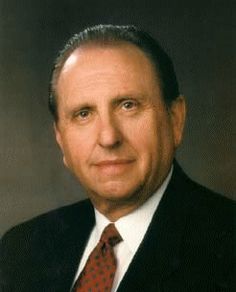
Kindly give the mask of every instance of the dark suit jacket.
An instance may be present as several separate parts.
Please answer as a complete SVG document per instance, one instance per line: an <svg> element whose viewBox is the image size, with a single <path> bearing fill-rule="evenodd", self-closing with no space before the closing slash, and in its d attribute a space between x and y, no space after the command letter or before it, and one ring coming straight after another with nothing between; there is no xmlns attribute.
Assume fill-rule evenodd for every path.
<svg viewBox="0 0 236 292"><path fill-rule="evenodd" d="M235 242L233 238L234 221L235 217L233 202L212 192L190 180L176 164L172 178L149 227L145 237L119 287L118 292L144 292L205 291L209 292L226 291L233 291L234 283L233 267L235 262L233 258ZM85 201L50 212L14 228L3 237L1 244L1 292L52 292L69 291L79 263L91 230L94 225L94 215L93 208L89 201Z"/></svg>

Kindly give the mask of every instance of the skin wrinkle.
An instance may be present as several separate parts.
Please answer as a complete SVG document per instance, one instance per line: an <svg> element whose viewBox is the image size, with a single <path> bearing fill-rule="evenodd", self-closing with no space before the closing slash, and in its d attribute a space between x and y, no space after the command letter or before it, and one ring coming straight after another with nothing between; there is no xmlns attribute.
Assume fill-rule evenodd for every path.
<svg viewBox="0 0 236 292"><path fill-rule="evenodd" d="M99 211L112 220L116 220L140 206L162 183L169 171L175 150L181 140L185 114L183 97L178 98L168 112L164 102L154 69L148 58L135 46L127 44L122 46L101 48L94 46L82 50L78 49L72 54L73 62L69 61L69 66L62 69L57 85L58 99L58 111L59 119L55 127L56 138L63 152L65 165L75 174L87 191L94 205ZM110 161L116 159L125 159L126 163L121 163L117 165L96 165L102 161ZM86 108L86 117L82 119L78 111ZM123 106L126 101L128 108Z"/></svg>
<svg viewBox="0 0 236 292"><path fill-rule="evenodd" d="M95 46L101 48L102 52L107 46L111 48L125 48L126 50L131 48L132 50L132 47L137 49L141 52L139 48L135 46L124 41L117 41L115 42L110 42L108 46L108 44L90 42L82 44L79 48L76 48L62 64L58 65L61 69L57 71L52 81L55 98L55 99L57 103L58 95L58 88L59 80L64 77L63 76L63 72L69 71L69 70L76 62L76 61L85 51L92 50ZM155 67L152 62L149 62L150 66L151 66L155 73L154 75L155 81L159 83L160 87L162 87L162 81L159 77L159 73ZM86 56L86 63L88 64L92 62L92 60L90 56ZM132 70L132 68L128 68L129 75L131 76L135 74ZM113 63L113 68L119 68L119 62L114 63L116 64ZM141 61L140 60L136 60L137 63L140 63L140 67L142 67ZM76 51L77 55L76 58L74 53ZM127 60L126 64L127 64L129 60ZM102 58L101 54L99 57ZM96 71L94 70L93 74ZM143 81L145 80L141 80L141 82ZM151 58L150 55L149 58Z"/></svg>

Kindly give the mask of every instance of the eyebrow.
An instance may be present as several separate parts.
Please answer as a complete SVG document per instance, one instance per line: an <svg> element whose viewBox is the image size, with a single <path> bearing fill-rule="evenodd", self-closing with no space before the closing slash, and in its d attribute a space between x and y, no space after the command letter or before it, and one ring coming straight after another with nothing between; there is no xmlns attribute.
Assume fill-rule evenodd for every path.
<svg viewBox="0 0 236 292"><path fill-rule="evenodd" d="M116 104L124 100L132 99L135 100L142 101L147 100L147 97L143 95L133 94L129 94L125 95L118 95L111 100L112 105L113 104Z"/></svg>
<svg viewBox="0 0 236 292"><path fill-rule="evenodd" d="M110 104L115 105L116 105L125 100L134 99L132 100L137 100L141 102L148 99L147 98L147 97L143 95L134 94L130 94L124 95L121 94L116 96L109 101ZM83 101L83 102L75 104L75 105L68 109L66 116L70 117L71 116L75 113L83 109L87 109L85 108L91 109L96 108L96 105L91 101L92 102L87 101Z"/></svg>
<svg viewBox="0 0 236 292"><path fill-rule="evenodd" d="M83 103L75 105L76 106L73 106L66 111L66 117L70 117L74 115L77 112L83 109L88 109L95 108L95 106L92 106L94 105L87 103L89 102L83 102Z"/></svg>

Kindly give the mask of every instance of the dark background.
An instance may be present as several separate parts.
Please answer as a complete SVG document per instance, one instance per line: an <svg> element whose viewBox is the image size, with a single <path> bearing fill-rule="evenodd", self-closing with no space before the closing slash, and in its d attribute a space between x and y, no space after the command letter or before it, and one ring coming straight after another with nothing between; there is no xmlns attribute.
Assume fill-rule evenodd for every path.
<svg viewBox="0 0 236 292"><path fill-rule="evenodd" d="M54 141L51 118L47 110L47 94L49 77L53 60L57 52L71 35L88 25L103 23L139 25L153 34L173 58L181 89L188 101L188 117L184 142L178 154L180 163L190 176L201 183L232 198L236 188L235 169L236 164L235 151L236 140L235 95L234 69L235 67L235 45L233 15L235 8L235 1L176 1L109 1L27 0L0 0L0 235L11 226L43 212L75 201L84 196L78 184L69 172L64 169L59 151Z"/></svg>

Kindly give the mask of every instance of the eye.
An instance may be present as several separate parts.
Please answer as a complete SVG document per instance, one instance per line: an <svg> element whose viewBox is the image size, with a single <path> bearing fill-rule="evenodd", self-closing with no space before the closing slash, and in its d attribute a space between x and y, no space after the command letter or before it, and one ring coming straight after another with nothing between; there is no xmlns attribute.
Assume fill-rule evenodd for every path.
<svg viewBox="0 0 236 292"><path fill-rule="evenodd" d="M74 117L79 119L82 120L86 120L89 116L91 113L89 109L83 109L75 113Z"/></svg>
<svg viewBox="0 0 236 292"><path fill-rule="evenodd" d="M89 114L89 111L87 110L82 110L84 111L80 111L78 115L82 118L86 118Z"/></svg>
<svg viewBox="0 0 236 292"><path fill-rule="evenodd" d="M126 100L128 101L124 101L122 104L122 108L124 108L126 110L130 110L136 107L137 107L137 102L133 100Z"/></svg>

